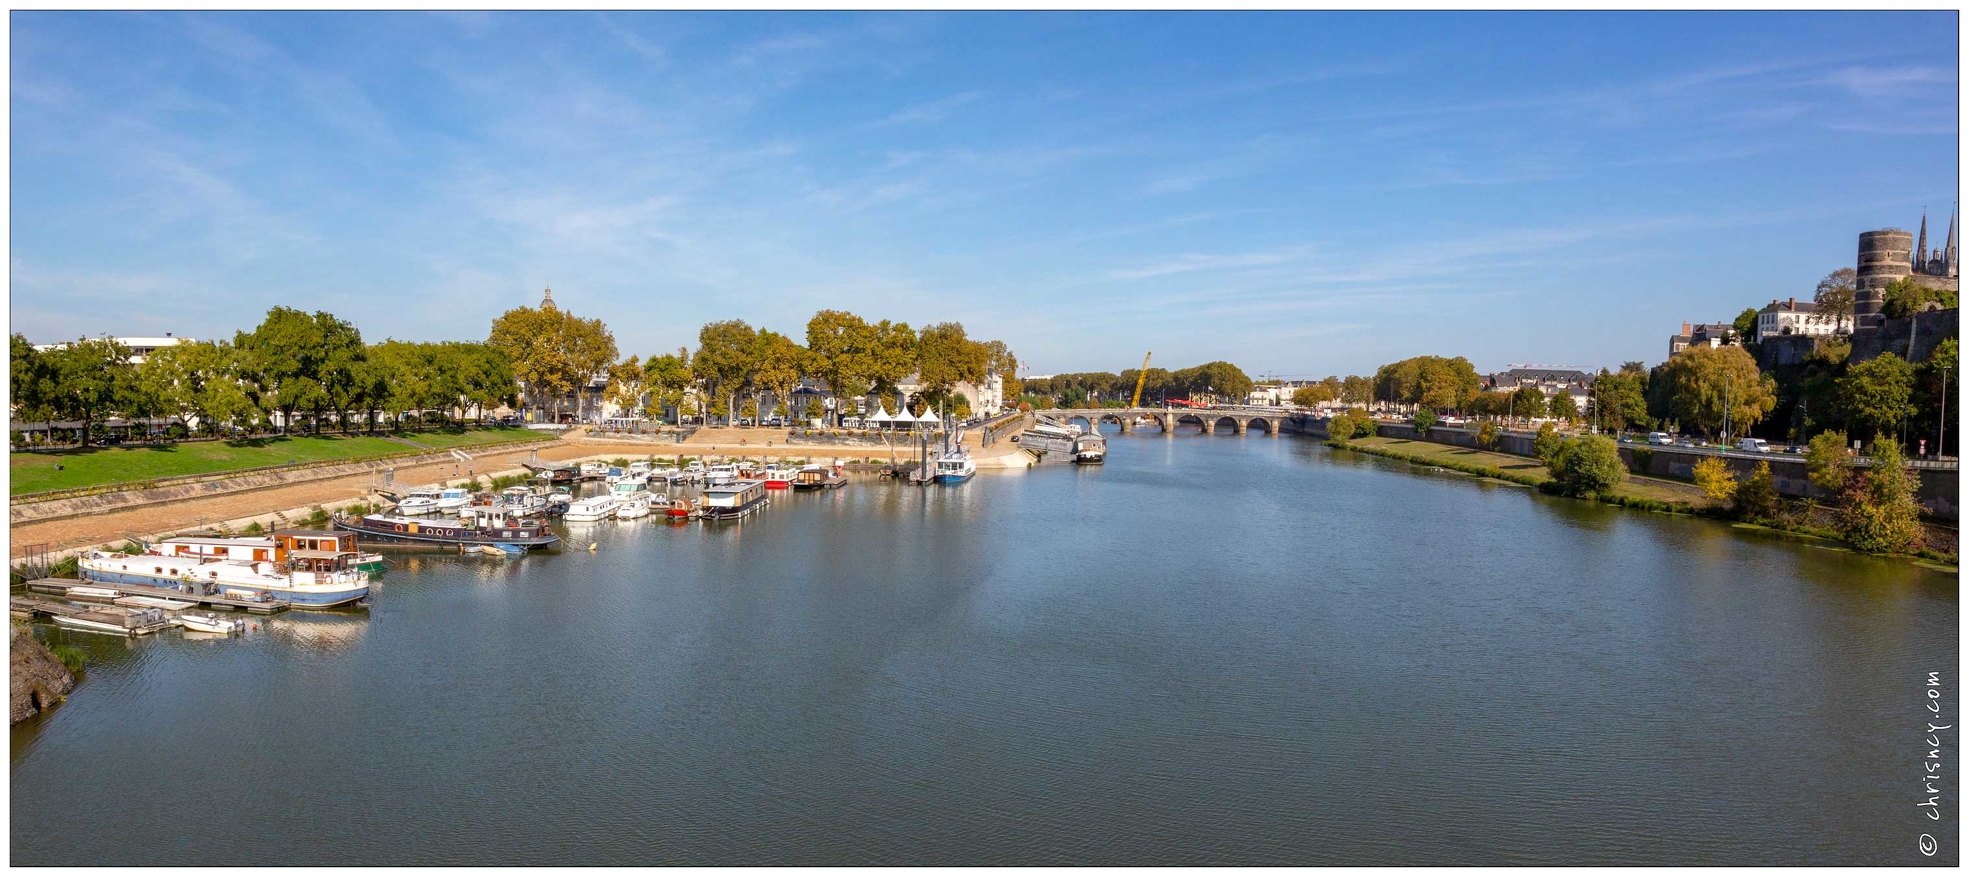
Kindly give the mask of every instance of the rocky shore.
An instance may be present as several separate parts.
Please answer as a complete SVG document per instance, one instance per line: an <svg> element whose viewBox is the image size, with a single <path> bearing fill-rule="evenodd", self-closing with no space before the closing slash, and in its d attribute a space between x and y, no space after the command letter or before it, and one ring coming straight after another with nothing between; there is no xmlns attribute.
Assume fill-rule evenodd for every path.
<svg viewBox="0 0 1969 877"><path fill-rule="evenodd" d="M63 700L76 687L75 677L47 647L35 639L27 625L12 625L10 651L11 724L20 722Z"/></svg>

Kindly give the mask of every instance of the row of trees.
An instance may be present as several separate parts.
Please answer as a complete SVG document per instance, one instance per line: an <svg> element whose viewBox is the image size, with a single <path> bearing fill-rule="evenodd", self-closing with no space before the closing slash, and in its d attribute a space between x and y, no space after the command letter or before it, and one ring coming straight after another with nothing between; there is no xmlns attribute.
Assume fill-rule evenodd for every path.
<svg viewBox="0 0 1969 877"><path fill-rule="evenodd" d="M1091 404L1124 406L1132 399L1138 380L1142 383L1142 398L1146 400L1175 399L1198 399L1207 395L1242 403L1256 385L1240 367L1225 361L1214 361L1174 371L1162 368L1128 369L1117 373L1099 372L1068 373L1028 380L1024 385L1024 399L1035 407L1085 407Z"/></svg>
<svg viewBox="0 0 1969 877"><path fill-rule="evenodd" d="M972 401L954 389L960 384L981 385L992 372L1002 376L1008 397L1017 393L1016 357L1003 341L973 341L958 322L937 323L918 330L903 322L871 321L848 311L822 310L807 322L804 344L792 337L738 320L715 321L700 328L697 350L616 361L616 342L598 320L583 320L559 309L520 307L495 319L487 344L508 354L531 403L559 412L566 395L605 374L604 400L627 412L670 409L686 416L705 414L730 420L758 414L760 395L769 394L776 402L776 413L791 417L787 405L805 379L819 379L837 400L858 398L871 393L894 395L910 374L918 375L917 411L929 406L967 416ZM847 406L836 403L837 414L847 414Z"/></svg>
<svg viewBox="0 0 1969 877"><path fill-rule="evenodd" d="M17 334L10 339L11 405L22 420L80 421L83 444L89 443L94 426L114 416L141 418L175 416L207 433L227 429L255 431L277 423L284 431L304 422L318 428L332 420L346 430L362 420L372 429L382 420L398 421L410 411L442 411L446 418L512 401L519 390L506 354L488 345L456 342L418 343L389 340L367 346L354 326L329 314L275 307L255 329L228 340L188 342L156 349L141 363L130 362L130 349L110 338L82 339L42 351Z"/></svg>
<svg viewBox="0 0 1969 877"><path fill-rule="evenodd" d="M1800 441L1830 429L1864 435L1935 437L1942 417L1955 415L1957 402L1946 393L1945 371L1956 366L1958 344L1950 338L1919 364L1912 364L1891 351L1859 364L1844 361L1849 346L1837 341L1826 343L1803 368L1766 373L1742 345L1689 347L1652 369L1639 362L1627 362L1616 370L1602 369L1583 399L1565 390L1549 398L1539 388L1527 386L1511 391L1481 392L1473 369L1461 358L1418 357L1382 367L1370 387L1348 390L1348 383L1333 379L1295 392L1294 403L1307 407L1335 400L1356 405L1376 400L1477 417L1545 418L1592 423L1605 431L1658 428L1713 436L1763 434L1772 439Z"/></svg>
<svg viewBox="0 0 1969 877"><path fill-rule="evenodd" d="M1318 382L1296 389L1291 398L1293 404L1303 407L1313 407L1337 402L1348 405L1367 405L1374 397L1374 380L1364 377L1351 375L1344 378L1331 375Z"/></svg>

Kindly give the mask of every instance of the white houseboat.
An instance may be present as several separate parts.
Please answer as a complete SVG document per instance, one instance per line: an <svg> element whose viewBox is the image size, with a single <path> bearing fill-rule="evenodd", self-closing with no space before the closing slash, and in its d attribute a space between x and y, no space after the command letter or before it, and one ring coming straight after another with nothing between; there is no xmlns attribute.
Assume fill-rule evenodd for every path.
<svg viewBox="0 0 1969 877"><path fill-rule="evenodd" d="M621 501L607 493L574 501L563 515L565 521L572 522L589 522L598 521L613 517L618 509Z"/></svg>
<svg viewBox="0 0 1969 877"><path fill-rule="evenodd" d="M78 560L80 576L94 582L143 585L172 589L196 596L217 596L264 601L285 600L297 608L326 608L353 603L368 596L370 573L363 568L354 533L294 530L275 533L272 558L257 560L250 557L221 559L163 553L161 545L144 554L134 555L98 551L89 553Z"/></svg>

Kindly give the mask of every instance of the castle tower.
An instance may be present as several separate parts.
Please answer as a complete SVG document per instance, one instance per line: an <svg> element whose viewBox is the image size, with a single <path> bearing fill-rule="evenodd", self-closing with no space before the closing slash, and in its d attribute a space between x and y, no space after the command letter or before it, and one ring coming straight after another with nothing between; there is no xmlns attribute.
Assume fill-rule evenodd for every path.
<svg viewBox="0 0 1969 877"><path fill-rule="evenodd" d="M1926 242L1926 215L1924 206L1918 238L1913 250L1911 264L1913 273L1925 273L1925 267L1929 257L1929 252Z"/></svg>
<svg viewBox="0 0 1969 877"><path fill-rule="evenodd" d="M551 287L547 287L542 301L538 309L550 311L558 310L552 298Z"/></svg>
<svg viewBox="0 0 1969 877"><path fill-rule="evenodd" d="M1885 287L1913 273L1913 252L1914 236L1902 229L1884 229L1861 233L1859 240L1859 249L1856 263L1855 332L1870 331L1877 328L1884 318L1881 314Z"/></svg>

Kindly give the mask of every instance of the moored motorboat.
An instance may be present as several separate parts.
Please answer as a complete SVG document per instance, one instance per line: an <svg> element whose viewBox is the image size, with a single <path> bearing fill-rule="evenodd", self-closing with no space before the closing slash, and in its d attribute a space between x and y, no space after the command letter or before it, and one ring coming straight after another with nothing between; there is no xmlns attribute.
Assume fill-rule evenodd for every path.
<svg viewBox="0 0 1969 877"><path fill-rule="evenodd" d="M224 634L237 633L245 628L245 620L235 618L226 618L211 612L196 613L190 612L181 612L177 617L179 624L186 629L206 633L220 633Z"/></svg>
<svg viewBox="0 0 1969 877"><path fill-rule="evenodd" d="M54 615L52 619L58 626L71 629L128 636L154 633L165 629L169 623L162 610L154 608L124 607L93 607L84 611Z"/></svg>
<svg viewBox="0 0 1969 877"><path fill-rule="evenodd" d="M678 497L669 502L665 515L670 522L679 523L688 521L696 510L690 498Z"/></svg>
<svg viewBox="0 0 1969 877"><path fill-rule="evenodd" d="M547 515L564 515L573 502L573 496L571 490L565 486L554 486L544 497Z"/></svg>
<svg viewBox="0 0 1969 877"><path fill-rule="evenodd" d="M462 487L446 487L439 491L437 499L437 509L442 510L449 510L462 508L470 504L474 495L470 489Z"/></svg>
<svg viewBox="0 0 1969 877"><path fill-rule="evenodd" d="M405 515L421 515L436 512L439 508L441 491L435 488L414 489L396 501L396 512Z"/></svg>
<svg viewBox="0 0 1969 877"><path fill-rule="evenodd" d="M615 513L617 518L627 520L645 517L650 513L651 504L649 494L645 492L638 495L634 495L620 501Z"/></svg>

